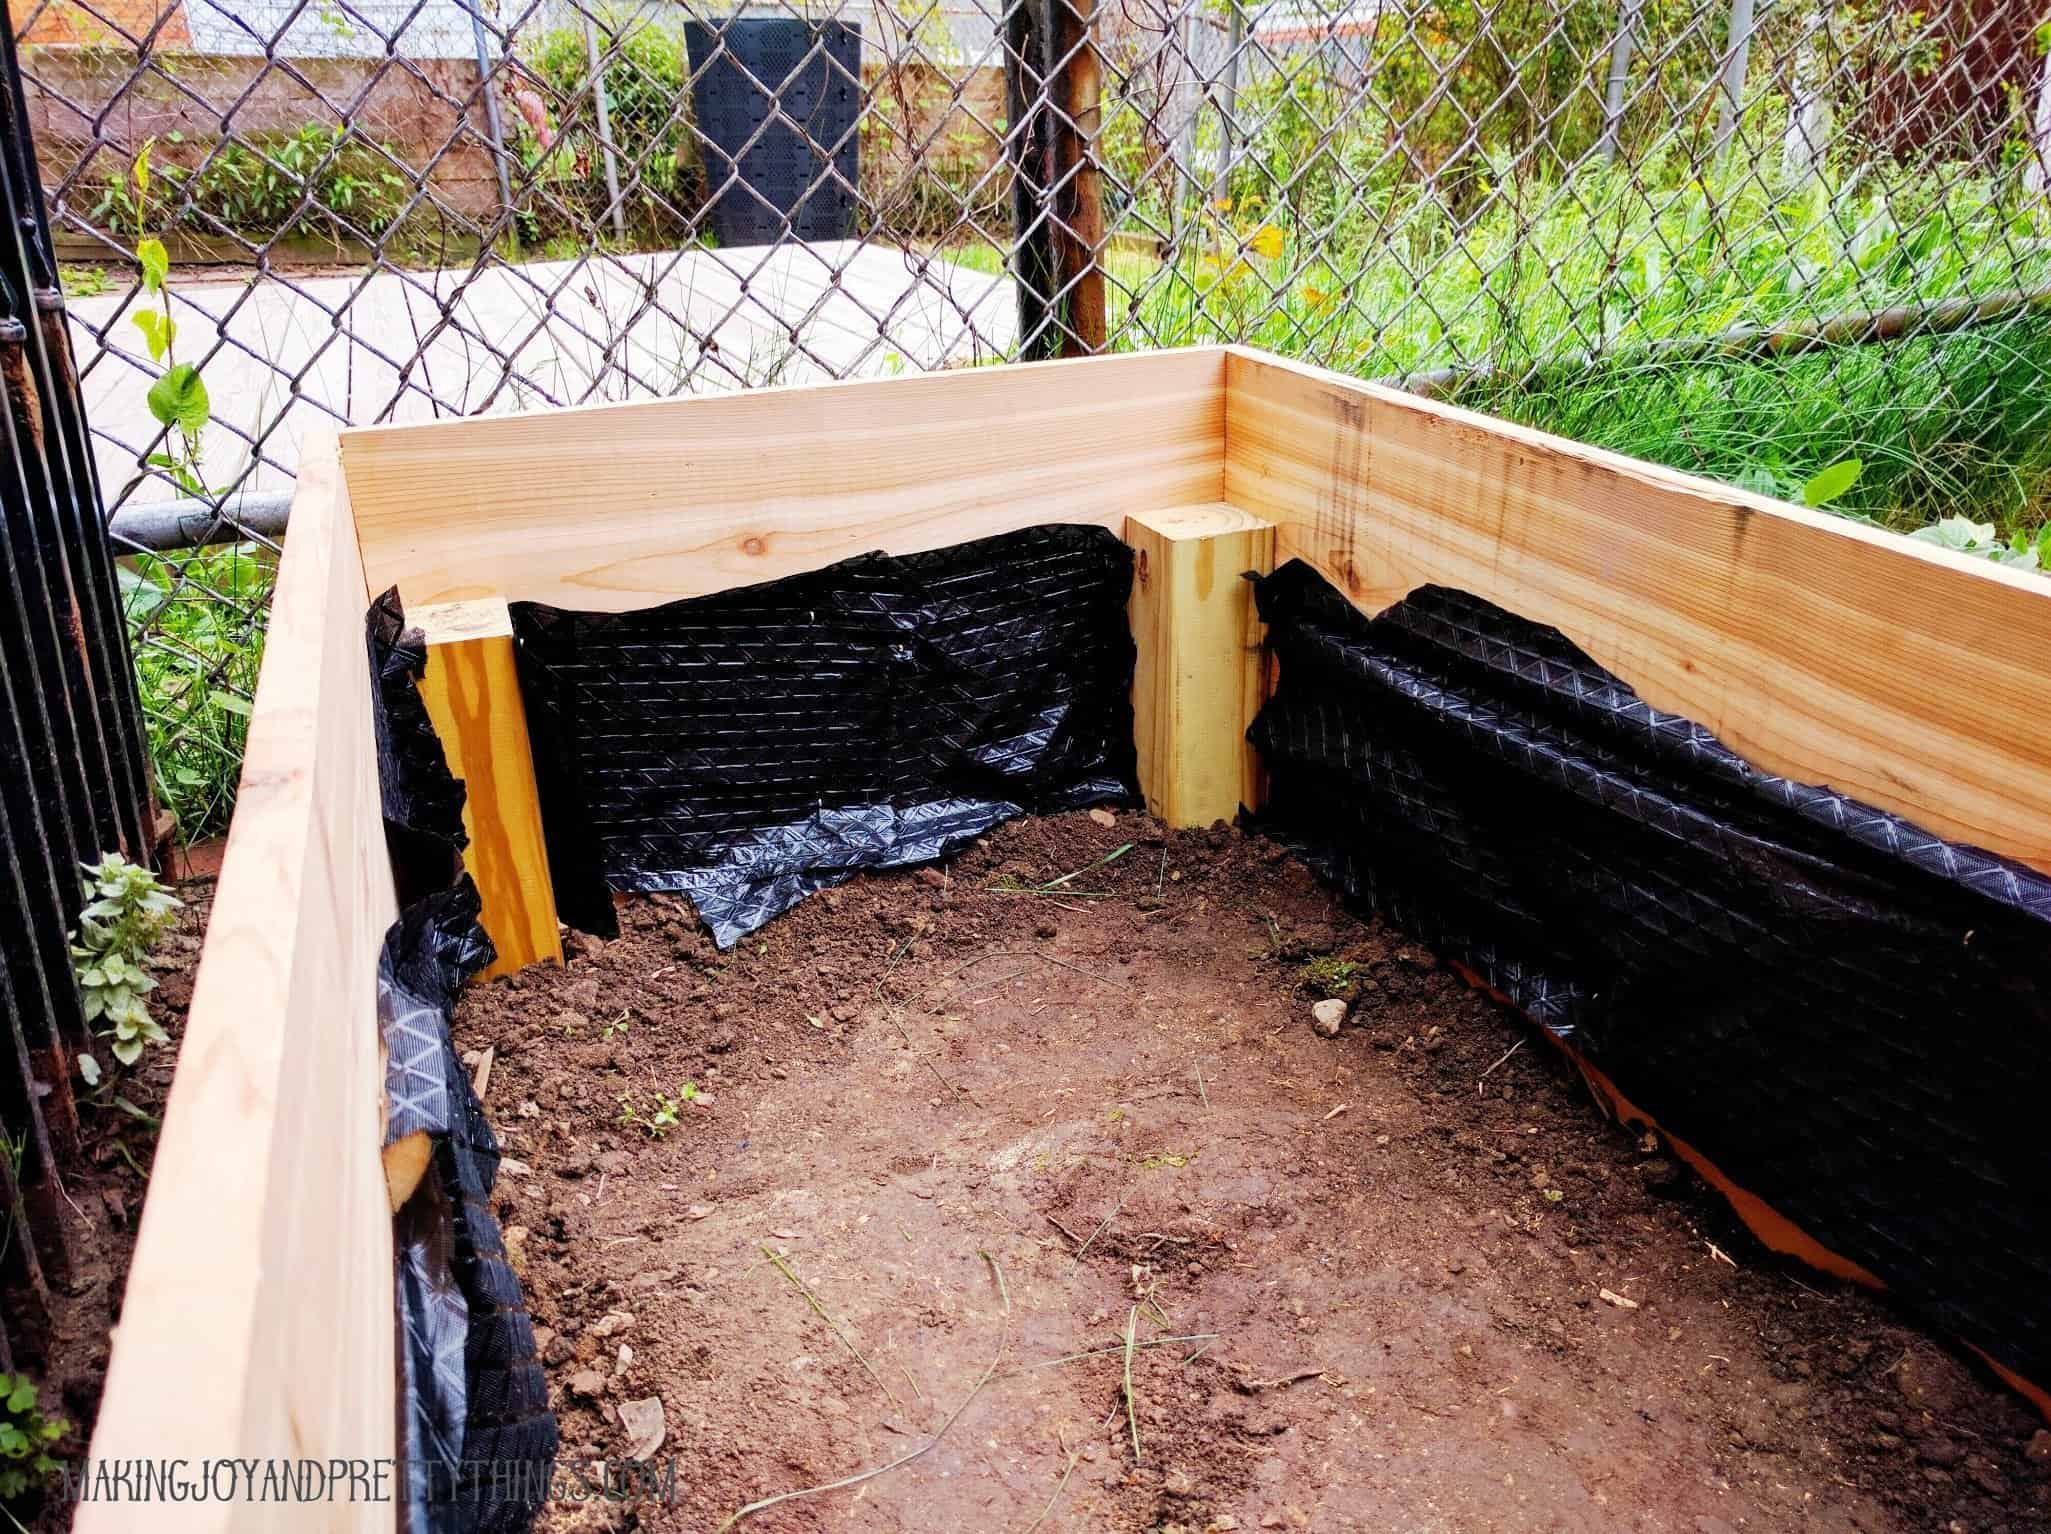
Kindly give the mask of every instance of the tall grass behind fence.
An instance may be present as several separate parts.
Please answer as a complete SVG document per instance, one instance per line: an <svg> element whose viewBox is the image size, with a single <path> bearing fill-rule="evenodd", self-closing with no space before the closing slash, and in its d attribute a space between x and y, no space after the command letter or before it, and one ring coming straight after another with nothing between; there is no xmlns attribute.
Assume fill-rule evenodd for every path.
<svg viewBox="0 0 2051 1534"><path fill-rule="evenodd" d="M739 44L727 11L691 0L13 0L50 215L65 259L99 470L133 555L123 570L159 789L192 835L226 821L286 489L308 428L957 366L1068 349L1247 341L2020 563L2037 562L2051 471L2051 88L2044 17L2016 0L1831 0L784 0L742 14L801 23L800 49L762 78L755 144L796 129L813 190L845 197L844 237L718 248L721 199L765 196L698 111ZM859 165L849 181L811 97L821 71L852 100ZM859 69L828 57L841 27L860 29ZM689 23L709 23L712 52L691 53Z"/></svg>

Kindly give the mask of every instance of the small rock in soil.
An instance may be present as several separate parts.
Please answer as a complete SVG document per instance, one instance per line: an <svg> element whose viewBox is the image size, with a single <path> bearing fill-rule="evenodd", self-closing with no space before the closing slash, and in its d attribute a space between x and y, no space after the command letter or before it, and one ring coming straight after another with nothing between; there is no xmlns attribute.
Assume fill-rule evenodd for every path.
<svg viewBox="0 0 2051 1534"><path fill-rule="evenodd" d="M1918 1457L1923 1463L1949 1468L1957 1465L1964 1456L1957 1442L1945 1438L1934 1436L1923 1440L1917 1446Z"/></svg>
<svg viewBox="0 0 2051 1534"><path fill-rule="evenodd" d="M1656 1158L1640 1164L1639 1174L1647 1192L1661 1196L1674 1196L1685 1189L1685 1177L1678 1163L1662 1158Z"/></svg>
<svg viewBox="0 0 2051 1534"><path fill-rule="evenodd" d="M1328 998L1314 1004L1311 1009L1314 1029L1322 1036L1333 1037L1338 1034L1347 1012L1347 1004L1342 999Z"/></svg>
<svg viewBox="0 0 2051 1534"><path fill-rule="evenodd" d="M584 1369L573 1374L568 1381L568 1390L574 1396L594 1400L603 1396L607 1386L607 1376L595 1369Z"/></svg>
<svg viewBox="0 0 2051 1534"><path fill-rule="evenodd" d="M2040 1475L2051 1475L2051 1430L2039 1429L2032 1434L2024 1447L2024 1456Z"/></svg>
<svg viewBox="0 0 2051 1534"><path fill-rule="evenodd" d="M628 1436L628 1457L636 1461L644 1461L650 1458L663 1443L666 1433L664 1409L658 1396L623 1402L619 1408L621 1423Z"/></svg>
<svg viewBox="0 0 2051 1534"><path fill-rule="evenodd" d="M1101 826L1108 828L1116 826L1116 817L1114 813L1100 807L1089 810L1088 815L1089 819Z"/></svg>
<svg viewBox="0 0 2051 1534"><path fill-rule="evenodd" d="M1958 1380L1942 1359L1930 1354L1911 1350L1896 1367L1893 1376L1898 1390L1911 1404L1933 1412L1943 1412L1955 1406L1958 1396Z"/></svg>

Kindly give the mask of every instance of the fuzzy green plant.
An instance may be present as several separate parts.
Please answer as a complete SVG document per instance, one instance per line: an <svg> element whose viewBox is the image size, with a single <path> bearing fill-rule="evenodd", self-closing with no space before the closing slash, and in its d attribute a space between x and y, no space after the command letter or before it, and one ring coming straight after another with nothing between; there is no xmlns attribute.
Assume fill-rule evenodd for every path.
<svg viewBox="0 0 2051 1534"><path fill-rule="evenodd" d="M169 1037L150 1014L145 996L156 985L145 964L180 904L146 868L134 864L115 853L106 853L97 864L84 864L83 892L87 900L70 948L88 1023L102 1023L114 1057L124 1065L133 1065L150 1045L166 1043ZM99 1062L91 1054L81 1054L78 1067L90 1085L100 1078Z"/></svg>
<svg viewBox="0 0 2051 1534"><path fill-rule="evenodd" d="M46 1485L61 1469L49 1451L70 1430L67 1420L49 1417L40 1409L38 1388L25 1375L0 1373L0 1507L14 1503Z"/></svg>

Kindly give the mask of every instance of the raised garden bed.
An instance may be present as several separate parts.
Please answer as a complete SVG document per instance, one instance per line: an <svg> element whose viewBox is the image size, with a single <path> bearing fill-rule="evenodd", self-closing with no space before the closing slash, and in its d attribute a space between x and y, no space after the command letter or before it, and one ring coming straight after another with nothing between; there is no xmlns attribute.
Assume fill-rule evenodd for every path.
<svg viewBox="0 0 2051 1534"><path fill-rule="evenodd" d="M1489 1071L1519 1036L1480 999L1391 936L1355 929L1304 876L1237 841L1163 843L1118 862L1073 913L993 890L1011 836L1052 838L1012 876L1061 876L1067 850L1152 833L1069 820L994 832L957 867L817 897L726 959L747 1005L715 996L704 944L667 896L626 904L626 938L541 972L562 941L508 602L623 613L815 570L870 550L908 556L1055 522L1110 528L1132 547L1136 786L1170 826L1203 826L1264 802L1267 762L1243 737L1276 684L1243 574L1302 559L1361 613L1445 586L1558 630L1652 706L1695 719L1751 762L1998 856L2026 882L2051 866L2051 720L2021 704L2051 633L2051 600L2026 577L1465 413L1235 350L1209 350L350 433L303 468L242 789L94 1444L96 1454L382 1456L394 1452L393 1259L376 994L378 950L400 907L383 831L363 612L392 585L430 645L422 695L467 793L467 859L500 960L456 1022L464 1046L508 1053L486 1103L525 1170L500 1179L501 1213L541 1324L570 1447L615 1451L603 1405L656 1393L693 1452L732 1441L677 1526L916 1448L1001 1329L1008 1272L1013 1364L1099 1344L1143 1297L1221 1345L1185 1367L1148 1348L1131 1397L1141 1451L1106 1429L1056 1515L1077 1527L1257 1516L1376 1527L1432 1511L1403 1490L1400 1455L1450 1455L1447 1503L1601 1521L1605 1497L1711 1520L1719 1478L1761 1519L1796 1519L1783 1487L1809 1490L1854 1526L1891 1496L1918 1522L2008 1505L2041 1516L2019 1418L1925 1343L1907 1377L1868 1356L1896 1324L1834 1285L1810 1314L1750 1247L1738 1276L1672 1208L1640 1199L1639 1151L1562 1096L1560 1062L1535 1044ZM1010 1436L964 1421L907 1475L769 1511L765 1520L1031 1520L1084 1428L1127 1402L1122 1358L1114 1396L1096 1359L992 1392ZM769 1245L886 1358L930 1371L925 1408L869 1398L761 1246ZM1943 1211L2002 1201L2007 1180L2035 1176L2005 1109L1930 1185ZM1361 963L1394 1000L1330 1042L1309 1032L1300 965L1318 957ZM2034 1320L1944 1292L1909 1252L1916 1302L1993 1355L2035 1357ZM1737 1208L1770 1245L1867 1278L1877 1257L1835 1254L1727 1178ZM702 1323L730 1342L751 1391L676 1389L653 1369L727 1375L683 1333ZM1108 987L1032 958L992 996L967 985L991 940L1116 977ZM691 1080L715 1100L652 1138L641 1079ZM1930 1448L1925 1503L1885 1454L1971 1428L1973 1449ZM644 1330L632 1365L591 1345L613 1309ZM2002 1225L1989 1259L2025 1271L2042 1231ZM1078 1263L1050 1213L1084 1239L1126 1192L1139 1201ZM392 1507L333 1504L328 1527L389 1527ZM1155 1262L1142 1236L1183 1237L1214 1262ZM1836 1481L1847 1423L1883 1456ZM1562 1148L1510 1162L1501 1137L1533 1128ZM2015 1018L2039 1020L2035 975L2016 975ZM777 1355L801 1336L829 1388ZM902 1230L853 1205L861 1179ZM80 1528L121 1528L121 1509L85 1509ZM1822 1102L1823 1133L1869 1105ZM226 1527L253 1510L210 1508L190 1526ZM1488 1411L1507 1458L1481 1465ZM748 1316L714 1323L724 1284ZM684 1416L728 1399L742 1422ZM1256 1385L1316 1364L1319 1382ZM1679 1353L1714 1332L1721 1360ZM1312 1464L1304 1440L1346 1442Z"/></svg>
<svg viewBox="0 0 2051 1534"><path fill-rule="evenodd" d="M1607 1527L1628 1514L1675 1528L1904 1529L2046 1517L2051 1486L2027 1456L2037 1416L1851 1285L1781 1268L1659 1142L1605 1120L1566 1060L1400 935L1360 921L1279 845L1234 831L1167 833L1146 815L1070 815L1007 825L939 871L889 873L811 901L721 954L680 901L634 896L620 938L473 989L456 1013L457 1044L494 1057L487 1104L516 1169L500 1178L501 1210L533 1302L568 1461L613 1460L630 1448L633 1403L660 1400L678 1505L639 1515L643 1529L710 1530L741 1505L885 1464L928 1439L1005 1343L996 1375L929 1455L863 1487L764 1512L763 1528L1021 1529L1051 1503L1046 1529L1304 1529ZM1340 1035L1319 1037L1308 1008L1330 990L1356 999ZM1124 1396L1123 1333L1136 1305L1136 1466ZM862 1350L870 1375L775 1264L785 1262ZM1077 899L1006 894L1084 867ZM688 1081L703 1095L658 1133L644 1121ZM584 1509L558 1507L542 1529L605 1527ZM1012 1311L1006 1316L981 1251L1002 1264Z"/></svg>

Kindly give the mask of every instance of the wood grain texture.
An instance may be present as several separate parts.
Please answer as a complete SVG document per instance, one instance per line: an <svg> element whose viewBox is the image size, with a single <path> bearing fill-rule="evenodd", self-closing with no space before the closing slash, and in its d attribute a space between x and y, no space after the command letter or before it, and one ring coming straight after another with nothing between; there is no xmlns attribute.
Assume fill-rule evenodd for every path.
<svg viewBox="0 0 2051 1534"><path fill-rule="evenodd" d="M397 909L382 835L364 625L367 594L332 436L302 464L248 741L237 808L154 1165L92 1449L93 1458L245 1456L384 1457L394 1453L394 1303L391 1228L379 1153L384 1094L375 994L376 957ZM75 1527L90 1534L132 1530L389 1530L392 1508L338 1501L288 1507L198 1502L81 1506Z"/></svg>
<svg viewBox="0 0 2051 1534"><path fill-rule="evenodd" d="M2037 669L2051 649L2051 585L2036 577L1458 409L1236 349L1228 355L1226 499L1277 524L1277 560L1306 559L1371 614L1429 582L1461 588L1563 632L1657 707L1689 716L1768 771L1829 786L1937 832L2051 871L2051 711L2037 705Z"/></svg>
<svg viewBox="0 0 2051 1534"><path fill-rule="evenodd" d="M397 583L408 609L490 595L590 610L621 611L774 579L873 550L910 553L1049 522L1095 523L1117 531L1132 508L1219 499L1223 468L1223 352L1211 349L987 368L882 381L757 390L733 395L348 431L341 439L366 572L375 590Z"/></svg>
<svg viewBox="0 0 2051 1534"><path fill-rule="evenodd" d="M1125 538L1135 551L1135 577L1129 612L1137 653L1132 701L1139 782L1149 810L1172 827L1204 826L1235 818L1241 806L1259 807L1264 781L1258 754L1244 737L1265 696L1261 629L1245 572L1267 573L1274 566L1275 532L1273 526L1223 502L1136 513L1126 520Z"/></svg>
<svg viewBox="0 0 2051 1534"><path fill-rule="evenodd" d="M498 958L475 978L480 982L543 961L562 962L562 950L509 613L503 599L424 607L412 615L428 641L428 660L418 688L454 775L466 783L464 825L469 841L462 858L481 896L480 923L494 943Z"/></svg>

